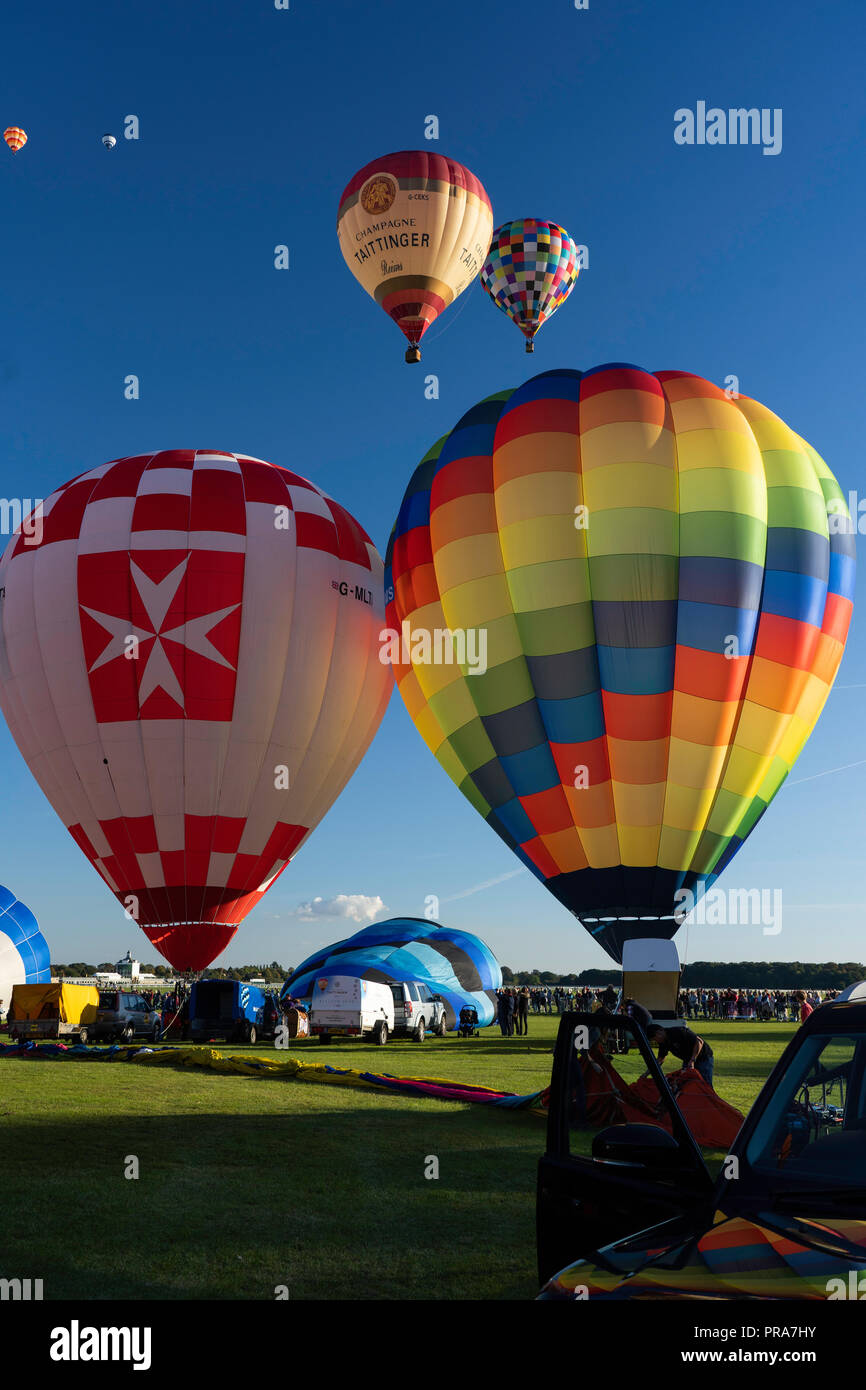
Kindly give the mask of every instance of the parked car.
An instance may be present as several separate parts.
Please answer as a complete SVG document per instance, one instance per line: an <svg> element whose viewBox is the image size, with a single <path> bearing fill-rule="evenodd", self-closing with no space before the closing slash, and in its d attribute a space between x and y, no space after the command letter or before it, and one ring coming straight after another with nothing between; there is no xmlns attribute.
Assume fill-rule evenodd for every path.
<svg viewBox="0 0 866 1390"><path fill-rule="evenodd" d="M333 1036L363 1036L369 1034L378 1045L385 1045L395 1024L393 995L388 985L351 976L329 976L319 978L315 981L310 1008L310 1031L321 1038L323 1043L329 1043Z"/></svg>
<svg viewBox="0 0 866 1390"><path fill-rule="evenodd" d="M447 1035L446 1006L439 996L434 994L425 984L417 982L404 982L390 985L394 1003L394 1023L393 1028L395 1035L411 1035L416 1042L423 1042L426 1034L434 1032L443 1037Z"/></svg>
<svg viewBox="0 0 866 1390"><path fill-rule="evenodd" d="M97 1039L107 1038L118 1041L130 1042L135 1037L145 1037L154 1042L158 1041L161 1033L161 1012L155 1009L139 994L120 990L100 990L97 1013L91 1031L92 1036Z"/></svg>
<svg viewBox="0 0 866 1390"><path fill-rule="evenodd" d="M546 1151L538 1166L537 1243L542 1299L612 1299L674 1297L700 1299L820 1299L849 1297L866 1271L866 987L862 982L815 1010L790 1041L744 1122L716 1181L711 1177L639 1025L617 1015L617 1026L629 1028L655 1081L673 1132L648 1124L616 1124L594 1134L591 1158L571 1150L581 1091L576 1028L598 1027L599 1014L564 1014L559 1028L552 1075Z"/></svg>
<svg viewBox="0 0 866 1390"><path fill-rule="evenodd" d="M7 1027L11 1040L26 1039L53 1039L73 1036L77 1042L86 1043L97 1015L99 994L96 986L78 986L59 982L38 984L14 984L7 1019Z"/></svg>
<svg viewBox="0 0 866 1390"><path fill-rule="evenodd" d="M282 1015L276 999L258 987L239 980L214 979L199 981L193 985L190 993L188 1021L183 1029L189 1041L198 1042L214 1038L253 1045L260 1038L273 1038L282 1019Z"/></svg>

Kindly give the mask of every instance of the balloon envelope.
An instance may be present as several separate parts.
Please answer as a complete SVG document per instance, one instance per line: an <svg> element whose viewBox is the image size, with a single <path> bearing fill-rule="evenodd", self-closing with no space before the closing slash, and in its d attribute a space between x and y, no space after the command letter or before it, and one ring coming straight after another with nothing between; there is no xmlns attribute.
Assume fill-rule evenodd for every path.
<svg viewBox="0 0 866 1390"><path fill-rule="evenodd" d="M51 979L49 948L39 928L36 917L28 907L17 899L9 889L0 884L0 998L4 1011L8 1010L13 986L17 984L30 984L49 983Z"/></svg>
<svg viewBox="0 0 866 1390"><path fill-rule="evenodd" d="M389 695L390 674L378 659L382 561L361 527L339 504L294 472L247 456L211 451L176 450L121 459L95 468L51 494L38 517L10 540L0 566L0 705L29 768L81 849L158 950L179 970L200 970L214 959L335 800L373 738Z"/></svg>
<svg viewBox="0 0 866 1390"><path fill-rule="evenodd" d="M419 465L408 486L389 545L386 569L387 625L401 636L394 672L411 717L443 767L504 842L617 960L628 938L674 936L684 910L718 877L775 796L816 722L841 660L852 607L855 541L838 484L816 451L765 406L682 371L648 373L625 363L585 371L551 371L476 405ZM438 630L485 636L486 654L461 664L425 661L424 634Z"/></svg>
<svg viewBox="0 0 866 1390"><path fill-rule="evenodd" d="M28 137L24 130L18 127L9 127L4 132L4 139L7 144L13 153L18 152L27 141Z"/></svg>
<svg viewBox="0 0 866 1390"><path fill-rule="evenodd" d="M579 274L577 247L565 229L554 223L536 219L520 219L502 225L494 231L490 248L481 273L481 281L493 302L515 322L530 345L541 324L555 313L570 295Z"/></svg>
<svg viewBox="0 0 866 1390"><path fill-rule="evenodd" d="M356 279L403 331L411 347L415 348L431 323L478 275L490 242L492 215L490 200L481 182L467 169L452 159L425 151L403 151L376 158L353 176L340 198L337 227L341 252Z"/></svg>
<svg viewBox="0 0 866 1390"><path fill-rule="evenodd" d="M397 918L374 924L359 931L349 938L322 949L298 966L284 986L284 994L305 998L312 994L315 981L320 974L343 975L388 983L421 982L443 998L449 1028L456 1028L462 1006L475 1007L481 1026L491 1023L495 1016L495 993L502 983L501 967L489 947L475 935L447 927L427 919Z"/></svg>

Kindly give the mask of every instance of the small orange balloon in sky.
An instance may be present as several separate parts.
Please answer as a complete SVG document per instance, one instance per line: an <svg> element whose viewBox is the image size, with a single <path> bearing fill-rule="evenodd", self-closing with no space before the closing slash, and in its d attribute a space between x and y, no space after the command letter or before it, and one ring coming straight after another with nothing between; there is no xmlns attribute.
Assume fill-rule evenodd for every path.
<svg viewBox="0 0 866 1390"><path fill-rule="evenodd" d="M4 132L4 138L7 144L12 151L14 153L21 149L27 141L28 137L26 133L22 128L16 127L9 127Z"/></svg>

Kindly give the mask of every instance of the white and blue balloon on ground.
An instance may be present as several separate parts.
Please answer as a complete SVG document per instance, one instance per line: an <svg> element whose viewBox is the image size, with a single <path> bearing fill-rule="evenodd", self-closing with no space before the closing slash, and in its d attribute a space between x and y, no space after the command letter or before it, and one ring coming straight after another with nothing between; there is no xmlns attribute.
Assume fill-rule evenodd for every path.
<svg viewBox="0 0 866 1390"><path fill-rule="evenodd" d="M0 999L4 1013L8 1010L13 986L20 983L49 983L51 978L49 949L33 913L6 888L0 885Z"/></svg>

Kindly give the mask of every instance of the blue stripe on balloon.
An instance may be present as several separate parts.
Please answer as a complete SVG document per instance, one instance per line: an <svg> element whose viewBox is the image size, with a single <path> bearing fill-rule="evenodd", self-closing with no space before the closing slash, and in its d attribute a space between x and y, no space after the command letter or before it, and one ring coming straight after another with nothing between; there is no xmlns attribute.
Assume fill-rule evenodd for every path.
<svg viewBox="0 0 866 1390"><path fill-rule="evenodd" d="M830 560L828 589L833 593L847 599L853 600L856 567L854 558L849 555L833 552Z"/></svg>
<svg viewBox="0 0 866 1390"><path fill-rule="evenodd" d="M620 648L597 646L599 669L602 690L614 694L639 695L664 693L672 689L673 681L675 645L655 648Z"/></svg>
<svg viewBox="0 0 866 1390"><path fill-rule="evenodd" d="M538 700L537 705L549 739L553 743L573 743L589 741L601 737L605 731L604 711L600 690L585 695L563 700Z"/></svg>
<svg viewBox="0 0 866 1390"><path fill-rule="evenodd" d="M544 743L532 748L513 755L500 755L500 764L516 796L527 796L560 785L561 781L548 743ZM503 806L496 808L502 814Z"/></svg>
<svg viewBox="0 0 866 1390"><path fill-rule="evenodd" d="M820 628L826 603L827 584L811 576L782 571L767 571L765 575L762 606L762 612L811 624Z"/></svg>
<svg viewBox="0 0 866 1390"><path fill-rule="evenodd" d="M491 811L487 818L488 823L495 828L499 823L517 844L536 838L536 832L521 802L515 798Z"/></svg>
<svg viewBox="0 0 866 1390"><path fill-rule="evenodd" d="M543 373L531 379L514 391L502 412L503 418L510 410L534 401L551 399L579 401L581 372L565 369L560 369Z"/></svg>
<svg viewBox="0 0 866 1390"><path fill-rule="evenodd" d="M677 628L677 641L680 646L713 653L723 653L730 650L730 637L737 638L737 655L748 655L752 652L759 614L758 611L710 603L696 603L681 601L678 607Z"/></svg>

